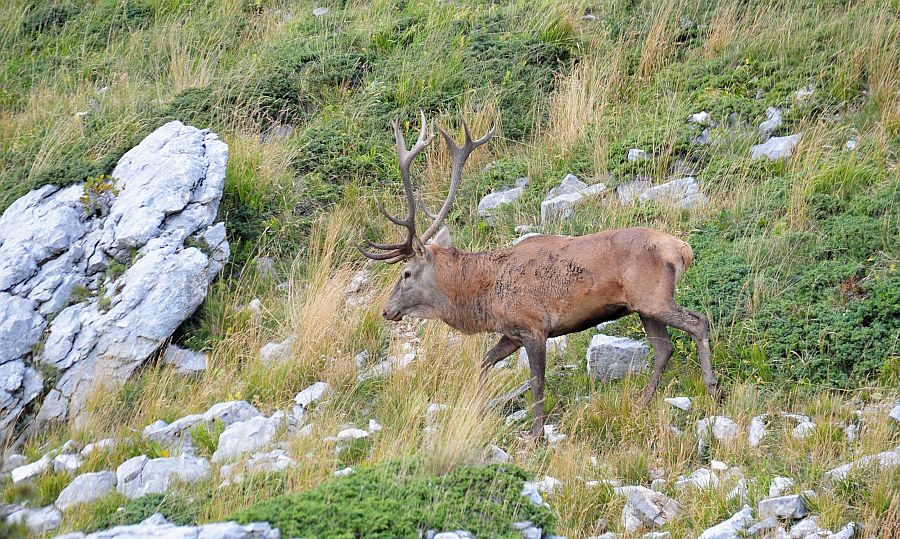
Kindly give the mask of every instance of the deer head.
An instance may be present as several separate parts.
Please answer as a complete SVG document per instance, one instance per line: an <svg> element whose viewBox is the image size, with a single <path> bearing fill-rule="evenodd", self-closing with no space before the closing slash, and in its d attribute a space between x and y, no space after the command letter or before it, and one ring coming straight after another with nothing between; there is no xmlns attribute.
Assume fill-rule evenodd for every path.
<svg viewBox="0 0 900 539"><path fill-rule="evenodd" d="M399 321L403 316L408 315L424 318L435 318L435 308L440 299L440 293L435 284L433 254L434 246L447 248L450 240L449 231L442 225L454 202L465 163L472 151L489 140L495 132L495 127L481 138L473 140L467 122L462 121L465 137L461 147L440 126L436 127L447 144L451 159L451 181L448 195L436 216L421 203L421 209L433 222L420 237L416 232L416 197L410 177L410 165L417 155L430 144L435 135L428 135L424 112L420 112L421 124L418 140L409 150L396 118L392 123L408 211L405 219L394 217L379 203L378 208L388 220L407 229L406 241L396 243L375 243L367 240L368 246L384 252L374 253L359 249L364 256L391 264L403 261L404 267L383 310L383 315L387 320Z"/></svg>

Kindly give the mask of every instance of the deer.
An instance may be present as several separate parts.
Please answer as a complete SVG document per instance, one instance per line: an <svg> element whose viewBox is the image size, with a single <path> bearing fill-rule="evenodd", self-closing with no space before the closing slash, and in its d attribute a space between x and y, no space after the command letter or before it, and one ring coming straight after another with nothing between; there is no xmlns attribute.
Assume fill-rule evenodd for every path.
<svg viewBox="0 0 900 539"><path fill-rule="evenodd" d="M449 151L451 171L449 193L435 216L416 195L410 176L410 164L435 137L427 132L425 114L420 111L421 125L417 141L408 149L396 117L392 123L407 210L405 218L395 217L379 202L376 207L392 223L406 229L406 239L396 243L378 243L366 240L371 252L358 245L359 251L367 258L389 264L403 263L402 269L383 308L384 320L399 322L404 316L441 321L463 334L498 333L499 341L484 355L480 368L482 383L493 365L524 347L527 354L533 403L532 437L540 439L545 419L544 402L547 339L580 331L637 312L654 354L652 371L639 403L647 407L675 350L667 327L685 331L696 343L704 388L714 397L718 395L718 384L712 369L708 317L675 304L675 284L692 263L693 253L688 243L659 230L648 228L613 229L582 236L538 235L497 251L467 252L451 247L449 229L442 225L456 198L464 166L470 154L493 137L496 127L474 140L463 117L464 142L460 145L440 126L436 126ZM417 235L417 199L422 210L432 221L423 234Z"/></svg>

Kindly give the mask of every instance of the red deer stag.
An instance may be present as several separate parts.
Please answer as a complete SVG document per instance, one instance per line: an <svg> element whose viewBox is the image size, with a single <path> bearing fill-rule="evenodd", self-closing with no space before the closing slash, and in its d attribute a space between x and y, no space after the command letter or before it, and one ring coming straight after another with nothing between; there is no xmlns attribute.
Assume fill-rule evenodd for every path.
<svg viewBox="0 0 900 539"><path fill-rule="evenodd" d="M703 382L710 395L717 393L717 382L711 367L708 322L705 315L678 306L674 300L675 284L692 262L692 249L686 242L657 230L645 228L618 229L577 237L547 235L530 237L514 246L493 252L468 253L449 247L450 234L442 224L455 198L465 163L472 151L492 138L494 129L475 141L463 119L465 141L460 147L441 127L437 128L447 144L452 163L449 194L436 216L422 208L434 220L422 236L416 236L416 199L410 177L410 163L435 137L427 134L424 113L418 139L410 150L395 119L393 126L407 206L406 219L394 217L379 204L380 211L393 223L407 228L406 240L400 243L368 243L370 247L384 252L372 253L359 248L366 257L388 263L406 263L381 314L388 320L399 321L405 316L441 320L463 333L493 332L502 335L498 343L488 351L481 364L483 378L489 368L524 345L529 360L534 406L533 436L540 437L544 420L545 351L546 339L583 330L634 312L639 315L656 357L641 403L647 405L674 350L667 325L688 332L698 346Z"/></svg>

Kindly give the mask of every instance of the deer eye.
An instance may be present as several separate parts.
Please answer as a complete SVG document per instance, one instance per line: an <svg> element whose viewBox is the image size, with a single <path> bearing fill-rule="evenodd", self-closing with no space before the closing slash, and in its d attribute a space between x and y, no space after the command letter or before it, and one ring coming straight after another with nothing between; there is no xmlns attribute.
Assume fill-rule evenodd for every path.
<svg viewBox="0 0 900 539"><path fill-rule="evenodd" d="M403 276L404 279L408 278L411 276L411 272L407 270L408 271L404 271Z"/></svg>

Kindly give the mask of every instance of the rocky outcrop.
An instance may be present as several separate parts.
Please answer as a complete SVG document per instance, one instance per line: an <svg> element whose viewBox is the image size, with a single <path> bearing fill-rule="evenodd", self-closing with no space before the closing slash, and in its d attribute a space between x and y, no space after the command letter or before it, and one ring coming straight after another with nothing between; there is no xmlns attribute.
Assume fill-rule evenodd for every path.
<svg viewBox="0 0 900 539"><path fill-rule="evenodd" d="M280 539L281 535L278 529L274 529L267 523L254 523L243 525L233 522L213 523L200 526L178 526L169 522L160 514L155 514L138 524L120 526L107 530L89 534L75 533L66 535L64 539L151 539L155 538L212 539Z"/></svg>
<svg viewBox="0 0 900 539"><path fill-rule="evenodd" d="M80 424L86 397L97 388L119 386L156 351L205 298L208 285L230 255L223 223L214 224L223 190L228 149L216 134L172 121L156 130L122 157L109 178L63 188L46 185L16 200L0 217L0 438L10 435L28 405L41 400L32 430L51 421L71 419Z"/></svg>
<svg viewBox="0 0 900 539"><path fill-rule="evenodd" d="M158 421L147 426L143 431L143 436L149 440L159 443L162 447L180 450L184 452L191 452L193 444L191 439L190 430L198 426L204 426L209 429L218 424L225 428L235 423L244 421L262 415L257 409L245 401L228 401L215 404L202 414L190 414L168 424L162 421Z"/></svg>
<svg viewBox="0 0 900 539"><path fill-rule="evenodd" d="M558 187L550 190L541 204L541 224L568 219L573 215L575 207L585 199L602 194L607 189L602 183L589 186L572 174L567 174Z"/></svg>
<svg viewBox="0 0 900 539"><path fill-rule="evenodd" d="M790 136L780 137L773 137L762 144L756 145L751 148L751 155L752 159L766 158L772 161L789 158L795 148L800 142L802 137L802 133L798 133Z"/></svg>
<svg viewBox="0 0 900 539"><path fill-rule="evenodd" d="M116 474L110 471L103 471L94 473L86 473L78 476L65 488L61 491L55 503L56 507L63 511L82 503L88 503L113 492L116 488L117 481Z"/></svg>
<svg viewBox="0 0 900 539"><path fill-rule="evenodd" d="M153 493L165 493L173 481L192 483L207 478L210 474L210 464L206 459L188 456L150 459L146 456L141 455L132 458L119 465L116 471L116 487L118 492L130 499L136 498Z"/></svg>

